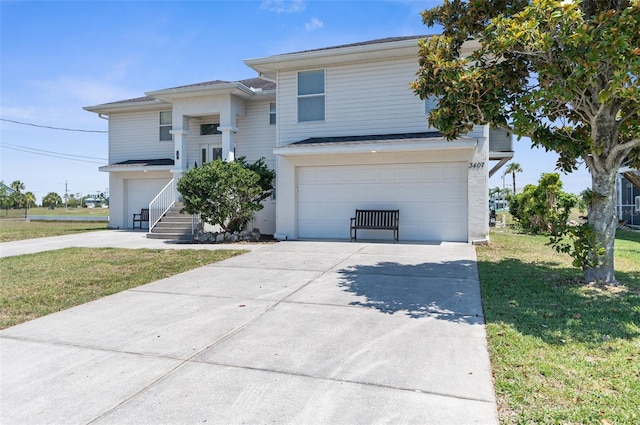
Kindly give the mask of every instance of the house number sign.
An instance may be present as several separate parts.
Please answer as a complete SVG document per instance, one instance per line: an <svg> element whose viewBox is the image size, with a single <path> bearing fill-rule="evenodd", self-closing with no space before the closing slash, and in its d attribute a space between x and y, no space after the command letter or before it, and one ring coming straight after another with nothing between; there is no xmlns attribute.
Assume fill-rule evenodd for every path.
<svg viewBox="0 0 640 425"><path fill-rule="evenodd" d="M469 165L469 169L480 169L484 168L485 164L485 162L470 162Z"/></svg>

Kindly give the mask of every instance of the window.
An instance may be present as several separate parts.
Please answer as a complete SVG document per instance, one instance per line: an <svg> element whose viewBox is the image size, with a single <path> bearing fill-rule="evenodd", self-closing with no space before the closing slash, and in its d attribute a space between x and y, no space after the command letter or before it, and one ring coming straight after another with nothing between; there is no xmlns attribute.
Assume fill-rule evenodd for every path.
<svg viewBox="0 0 640 425"><path fill-rule="evenodd" d="M425 110L425 114L427 115L429 114L431 110L435 109L438 105L439 97L434 95L431 95L424 100Z"/></svg>
<svg viewBox="0 0 640 425"><path fill-rule="evenodd" d="M219 130L219 124L217 123L212 123L210 124L201 124L200 127L200 135L204 135L223 134Z"/></svg>
<svg viewBox="0 0 640 425"><path fill-rule="evenodd" d="M276 104L277 103L273 102L269 104L269 124L271 125L275 125L276 123Z"/></svg>
<svg viewBox="0 0 640 425"><path fill-rule="evenodd" d="M429 115L429 114L432 110L437 108L439 100L439 96L431 95L424 100L424 104L425 114L428 119ZM431 127L431 123L429 121L429 127Z"/></svg>
<svg viewBox="0 0 640 425"><path fill-rule="evenodd" d="M172 128L172 111L161 111L159 118L159 141L172 141L172 136L170 132Z"/></svg>
<svg viewBox="0 0 640 425"><path fill-rule="evenodd" d="M321 121L325 120L325 74L323 70L308 71L298 72L298 122Z"/></svg>

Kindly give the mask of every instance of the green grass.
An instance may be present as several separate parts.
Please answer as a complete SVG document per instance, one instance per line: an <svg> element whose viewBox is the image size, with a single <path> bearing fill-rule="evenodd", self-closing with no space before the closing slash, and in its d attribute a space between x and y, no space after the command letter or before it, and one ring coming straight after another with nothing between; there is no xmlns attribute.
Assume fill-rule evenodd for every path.
<svg viewBox="0 0 640 425"><path fill-rule="evenodd" d="M107 229L107 223L103 222L68 222L50 221L52 222L38 221L10 220L0 220L0 242L6 242L20 240L31 239L43 237L65 235Z"/></svg>
<svg viewBox="0 0 640 425"><path fill-rule="evenodd" d="M53 209L42 207L35 207L27 210L27 218L30 216L86 216L105 217L109 216L109 208L66 208L62 207ZM0 212L0 220L15 218L25 218L25 209L2 209Z"/></svg>
<svg viewBox="0 0 640 425"><path fill-rule="evenodd" d="M624 287L594 287L581 284L581 271L571 267L569 256L558 254L546 245L548 238L541 236L529 236L498 230L492 233L490 246L478 248L478 260L491 359L493 368L501 422L507 424L640 424L640 234L621 230L616 238L616 277Z"/></svg>
<svg viewBox="0 0 640 425"><path fill-rule="evenodd" d="M15 325L48 314L62 310L128 289L228 258L244 252L237 250L133 250L109 248L96 249L80 248L68 248L60 250L5 258L0 259L0 270L2 270L2 279L0 283L0 329Z"/></svg>

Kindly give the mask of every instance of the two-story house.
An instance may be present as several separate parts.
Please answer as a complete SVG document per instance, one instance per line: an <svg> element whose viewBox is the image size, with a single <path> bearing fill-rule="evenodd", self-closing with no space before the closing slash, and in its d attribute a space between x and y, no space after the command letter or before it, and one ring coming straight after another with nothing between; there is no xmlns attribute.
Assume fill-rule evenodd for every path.
<svg viewBox="0 0 640 425"><path fill-rule="evenodd" d="M428 125L427 116L435 102L419 100L408 86L418 71L417 37L398 37L246 60L245 64L259 73L256 78L232 82L215 81L148 92L144 97L84 108L109 120L109 164L99 169L110 174L110 226L130 229L132 215L148 205L164 188L170 204L180 196L175 191L175 181L188 169L216 158L228 160L244 155L250 162L263 156L276 173L276 193L249 225L280 239L349 239L349 219L357 208L400 209L400 241L458 241L478 243L488 240L488 177L513 156L510 135L481 125L459 140L448 141ZM391 239L391 232L372 231L360 233L361 238ZM466 47L470 53L475 46L470 41ZM488 161L500 161L493 168Z"/></svg>

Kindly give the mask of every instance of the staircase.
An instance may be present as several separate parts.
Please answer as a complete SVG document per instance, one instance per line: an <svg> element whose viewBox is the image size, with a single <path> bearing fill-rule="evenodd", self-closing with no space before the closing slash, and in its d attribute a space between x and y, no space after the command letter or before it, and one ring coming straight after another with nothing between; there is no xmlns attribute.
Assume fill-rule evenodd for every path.
<svg viewBox="0 0 640 425"><path fill-rule="evenodd" d="M176 202L162 217L147 235L147 238L155 239L178 240L188 241L193 239L193 217L188 214L179 213L183 206L182 202Z"/></svg>

